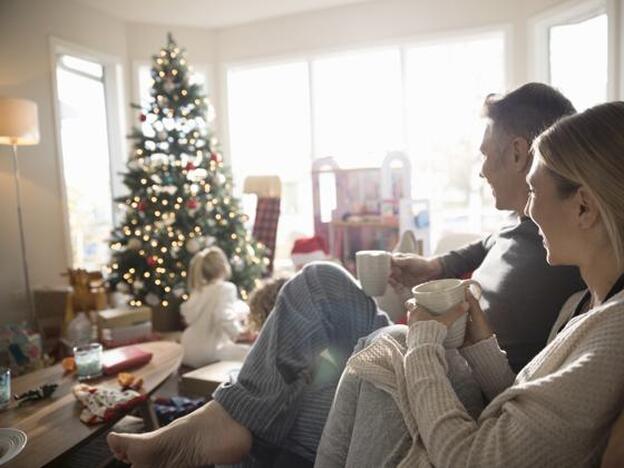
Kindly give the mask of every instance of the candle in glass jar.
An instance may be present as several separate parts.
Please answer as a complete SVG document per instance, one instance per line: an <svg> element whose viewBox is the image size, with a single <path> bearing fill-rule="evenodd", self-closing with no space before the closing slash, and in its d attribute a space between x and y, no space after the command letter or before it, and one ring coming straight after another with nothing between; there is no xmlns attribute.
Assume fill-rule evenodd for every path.
<svg viewBox="0 0 624 468"><path fill-rule="evenodd" d="M74 347L74 355L76 366L78 380L84 380L99 377L102 373L102 345L98 343L91 343L91 344Z"/></svg>

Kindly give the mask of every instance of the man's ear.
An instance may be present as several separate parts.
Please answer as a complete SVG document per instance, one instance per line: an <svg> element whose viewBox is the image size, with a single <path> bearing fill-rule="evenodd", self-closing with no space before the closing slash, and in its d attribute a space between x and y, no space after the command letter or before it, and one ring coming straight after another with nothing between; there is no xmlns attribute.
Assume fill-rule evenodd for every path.
<svg viewBox="0 0 624 468"><path fill-rule="evenodd" d="M532 155L530 151L530 146L528 142L525 138L521 137L514 137L512 141L513 157L513 162L514 166L518 172L524 173L528 173L532 163Z"/></svg>
<svg viewBox="0 0 624 468"><path fill-rule="evenodd" d="M601 217L596 200L593 195L581 186L574 195L579 225L582 229L587 229L592 227L599 221Z"/></svg>

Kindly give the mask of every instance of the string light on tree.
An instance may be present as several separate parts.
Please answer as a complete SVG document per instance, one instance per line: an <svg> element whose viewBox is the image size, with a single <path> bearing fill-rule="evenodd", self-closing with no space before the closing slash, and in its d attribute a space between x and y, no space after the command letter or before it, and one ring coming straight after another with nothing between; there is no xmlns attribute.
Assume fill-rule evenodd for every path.
<svg viewBox="0 0 624 468"><path fill-rule="evenodd" d="M199 84L190 81L191 69L183 51L169 35L167 44L153 58L151 100L140 111L137 125L130 136L134 143L123 180L130 194L115 201L125 206L120 222L111 235L111 273L109 278L112 288L118 285L132 295L129 305L175 306L188 299L186 272L192 256L201 249L214 244L222 248L230 260L233 273L232 280L239 288L240 296L245 299L267 267L259 260L266 252L245 230L239 200L233 196L231 173L223 162L218 143L207 123L212 112ZM255 256L240 254L251 249Z"/></svg>

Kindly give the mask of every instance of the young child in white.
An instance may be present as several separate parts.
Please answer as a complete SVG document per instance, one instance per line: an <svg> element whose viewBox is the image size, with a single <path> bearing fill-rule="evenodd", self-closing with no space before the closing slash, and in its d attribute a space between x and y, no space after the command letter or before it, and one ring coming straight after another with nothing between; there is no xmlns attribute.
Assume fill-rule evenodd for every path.
<svg viewBox="0 0 624 468"><path fill-rule="evenodd" d="M242 323L248 310L247 305L237 299L237 290L235 285L228 281L231 275L231 269L223 251L217 247L210 247L196 254L191 261L188 274L188 282L190 297L181 307L181 313L187 325L182 335L181 341L184 352L183 363L188 366L199 367L215 361L228 360L243 360L250 346L246 344L236 343L237 340L246 336Z"/></svg>

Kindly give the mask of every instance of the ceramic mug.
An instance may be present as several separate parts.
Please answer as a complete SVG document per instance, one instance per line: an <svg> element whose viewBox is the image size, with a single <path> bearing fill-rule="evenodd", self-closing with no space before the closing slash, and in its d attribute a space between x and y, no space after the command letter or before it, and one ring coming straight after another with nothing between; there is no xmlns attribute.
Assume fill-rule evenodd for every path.
<svg viewBox="0 0 624 468"><path fill-rule="evenodd" d="M479 283L474 280L444 279L426 282L412 288L412 294L416 303L435 315L443 314L458 304L465 300L465 293L467 288L474 286L478 291L477 298L481 296L482 289ZM450 326L444 344L445 348L457 348L463 344L468 315L464 314Z"/></svg>
<svg viewBox="0 0 624 468"><path fill-rule="evenodd" d="M385 293L390 275L391 269L391 255L389 252L380 250L364 250L356 252L356 266L357 276L364 292L370 297L381 296Z"/></svg>

